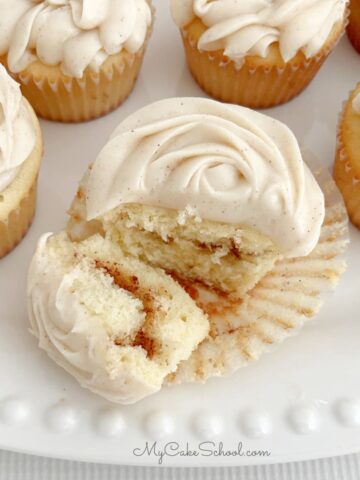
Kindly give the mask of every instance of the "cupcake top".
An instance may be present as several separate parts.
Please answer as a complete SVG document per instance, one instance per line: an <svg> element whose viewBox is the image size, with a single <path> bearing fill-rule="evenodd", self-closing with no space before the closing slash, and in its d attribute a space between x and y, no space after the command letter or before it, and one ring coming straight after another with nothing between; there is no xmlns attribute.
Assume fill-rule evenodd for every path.
<svg viewBox="0 0 360 480"><path fill-rule="evenodd" d="M199 98L174 98L164 100L143 108L129 117L118 126L83 180L86 199L86 220L91 220L108 213L121 204L137 203L190 212L204 219L220 222L250 226L270 237L285 256L307 255L318 242L321 227L324 217L324 200L322 192L303 159L296 139L288 127L276 120L246 108Z"/></svg>
<svg viewBox="0 0 360 480"><path fill-rule="evenodd" d="M194 18L199 18L207 28L200 38L198 48L206 51L223 50L225 55L234 60L238 61L247 56L254 56L267 57L269 46L278 41L282 58L286 62L290 60L301 50L308 58L314 56L321 50L334 26L344 18L347 0L171 0L172 15L179 27L187 26Z"/></svg>
<svg viewBox="0 0 360 480"><path fill-rule="evenodd" d="M23 99L19 85L9 76L4 67L0 63L0 192L4 191L11 183L15 178L20 167L30 154L35 146L35 139L36 137L29 110Z"/></svg>
<svg viewBox="0 0 360 480"><path fill-rule="evenodd" d="M109 55L116 54L124 50L135 54L144 44L148 29L151 24L151 9L147 0L129 0L123 1L109 0L11 0L10 5L8 0L0 0L1 21L0 38L0 55L8 53L7 60L10 71L18 74L37 59L47 65L59 65L64 74L74 77L81 78L87 66L96 71Z"/></svg>

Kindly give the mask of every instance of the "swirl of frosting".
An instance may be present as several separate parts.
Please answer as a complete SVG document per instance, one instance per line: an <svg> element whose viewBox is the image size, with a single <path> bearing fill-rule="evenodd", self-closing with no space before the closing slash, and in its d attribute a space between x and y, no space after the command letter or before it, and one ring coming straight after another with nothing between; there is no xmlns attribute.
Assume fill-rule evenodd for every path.
<svg viewBox="0 0 360 480"><path fill-rule="evenodd" d="M172 15L176 23L181 27L185 26L195 18L199 18L207 28L200 38L198 45L199 49L207 51L224 50L224 54L234 60L242 60L246 55L266 57L270 45L279 42L280 52L284 61L290 61L300 49L308 58L314 56L321 50L334 26L344 18L347 0L196 0L171 0Z"/></svg>
<svg viewBox="0 0 360 480"><path fill-rule="evenodd" d="M16 176L21 165L30 154L35 145L35 131L33 127L29 111L23 100L20 87L8 74L4 67L0 64L0 192L5 190L9 186Z"/></svg>
<svg viewBox="0 0 360 480"><path fill-rule="evenodd" d="M0 0L0 6L2 25L0 32L0 55L8 52L8 66L11 72L17 73L23 70L33 62L39 60L47 65L60 65L62 72L67 75L74 77L81 78L87 66L96 71L109 55L116 54L124 49L131 53L135 53L141 48L145 41L148 29L151 24L151 8L146 0L12 0L12 6L1 7L1 3L7 3Z"/></svg>
<svg viewBox="0 0 360 480"><path fill-rule="evenodd" d="M150 105L133 114L119 125L95 161L84 180L86 196L86 213L88 221L101 216L122 204L137 203L180 210L190 207L202 218L220 222L250 226L259 230L272 239L286 256L296 256L307 255L317 243L324 216L324 201L322 192L310 171L303 161L298 144L292 132L281 122L246 108L199 98L172 98Z"/></svg>

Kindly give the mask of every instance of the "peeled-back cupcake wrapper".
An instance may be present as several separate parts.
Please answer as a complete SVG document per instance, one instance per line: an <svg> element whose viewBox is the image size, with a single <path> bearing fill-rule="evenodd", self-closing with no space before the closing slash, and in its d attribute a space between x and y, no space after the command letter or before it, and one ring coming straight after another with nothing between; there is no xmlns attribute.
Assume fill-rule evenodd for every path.
<svg viewBox="0 0 360 480"><path fill-rule="evenodd" d="M338 172L342 172L345 177L346 175L347 181L345 185L343 181L339 186L343 195L345 203L348 209L348 213L351 220L355 225L360 225L360 205L358 201L360 188L360 179L354 172L349 158L348 153L343 141L341 130L343 122L345 109L349 100L348 99L343 102L342 109L339 116L337 131L337 143L335 163L335 180ZM349 99L352 95L355 89L350 92L348 97Z"/></svg>
<svg viewBox="0 0 360 480"><path fill-rule="evenodd" d="M168 384L198 381L203 382L213 376L220 376L234 371L248 364L298 332L305 322L317 314L324 300L324 294L335 287L346 267L345 252L349 241L348 234L348 218L342 197L326 168L316 166L312 169L325 195L326 214L319 242L311 254L305 257L280 260L273 270L262 279L246 296L240 305L227 305L221 297L216 299L214 304L219 313L210 314L211 329L209 337L202 342L189 359L181 363L176 372L167 377ZM199 302L209 307L209 300L200 296ZM304 155L309 164L309 155ZM221 302L224 306L221 312Z"/></svg>
<svg viewBox="0 0 360 480"><path fill-rule="evenodd" d="M34 216L36 205L36 201L37 181L35 178L35 181L28 192L19 202L18 207L11 211L6 220L0 220L0 259L8 253L20 242L27 232L32 222Z"/></svg>
<svg viewBox="0 0 360 480"><path fill-rule="evenodd" d="M33 76L28 70L15 76L22 86L22 90L38 115L51 120L69 122L86 121L103 115L114 109L122 103L131 92L141 67L145 46L136 54L127 54L119 64L113 64L96 72L87 71L81 79L60 76L54 81L45 78L39 79Z"/></svg>
<svg viewBox="0 0 360 480"><path fill-rule="evenodd" d="M349 11L347 11L342 31L334 42L318 54L300 65L289 64L283 67L255 67L249 68L246 64L238 65L230 59L224 60L224 56L221 62L217 62L216 57L212 52L200 51L197 47L196 42L183 28L181 30L186 56L192 75L199 84L209 95L222 101L244 105L253 108L268 108L288 101L303 91L309 84L316 74L341 37L345 30L348 20Z"/></svg>

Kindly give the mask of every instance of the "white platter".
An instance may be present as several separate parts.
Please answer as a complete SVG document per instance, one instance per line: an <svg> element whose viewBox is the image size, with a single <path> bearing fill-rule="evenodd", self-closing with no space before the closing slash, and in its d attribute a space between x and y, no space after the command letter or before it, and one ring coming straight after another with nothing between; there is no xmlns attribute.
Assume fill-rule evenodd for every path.
<svg viewBox="0 0 360 480"><path fill-rule="evenodd" d="M145 449L145 441L157 441L158 450L169 442L178 442L180 450L197 450L201 441L213 440L217 451L219 442L223 442L225 450L234 450L241 441L245 450L270 450L270 457L226 456L165 456L162 464L170 466L224 466L295 461L350 453L360 450L360 233L352 227L349 268L335 293L329 297L320 315L306 325L301 334L288 340L274 352L234 375L223 379L214 379L205 385L190 385L168 388L134 406L117 407L80 388L76 382L48 359L28 332L25 298L25 278L28 264L40 233L62 229L65 221L65 213L76 190L77 183L89 162L93 160L115 126L132 111L158 99L174 96L205 96L192 79L186 67L178 33L170 18L167 1L158 0L155 29L138 83L130 99L114 113L93 122L79 125L65 125L41 121L45 143L45 155L40 180L37 216L30 232L20 246L0 263L0 448L48 456L96 462L143 465L158 465L159 457L155 455L134 456L134 448ZM290 103L267 112L286 122L294 131L300 141L328 167L333 162L337 119L343 101L360 77L360 58L344 38L307 91Z"/></svg>

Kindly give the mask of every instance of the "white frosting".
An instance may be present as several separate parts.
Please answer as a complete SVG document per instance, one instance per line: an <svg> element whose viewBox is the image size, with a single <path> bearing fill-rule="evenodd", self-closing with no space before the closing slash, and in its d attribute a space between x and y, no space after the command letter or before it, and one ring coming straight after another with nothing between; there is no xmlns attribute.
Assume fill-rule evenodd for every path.
<svg viewBox="0 0 360 480"><path fill-rule="evenodd" d="M4 67L0 64L0 192L4 191L11 183L16 176L20 167L33 150L35 143L35 131L32 122L29 110L23 100L20 87L7 73Z"/></svg>
<svg viewBox="0 0 360 480"><path fill-rule="evenodd" d="M224 50L224 54L234 60L240 60L248 55L265 57L271 44L279 41L280 51L284 61L290 61L300 49L309 58L317 54L322 48L335 24L344 18L347 0L171 0L171 7L174 20L180 27L185 26L195 18L200 18L207 28L200 38L198 45L199 49L207 51Z"/></svg>
<svg viewBox="0 0 360 480"><path fill-rule="evenodd" d="M317 244L324 215L324 198L319 186L303 161L297 141L292 132L281 122L246 108L199 98L175 98L160 101L144 108L129 117L119 125L101 152L84 180L86 199L87 219L91 220L105 214L121 204L138 203L180 210L190 207L202 218L227 223L252 226L271 238L286 256L306 256Z"/></svg>
<svg viewBox="0 0 360 480"><path fill-rule="evenodd" d="M354 98L352 101L352 106L354 110L357 114L360 114L360 93L358 93Z"/></svg>
<svg viewBox="0 0 360 480"><path fill-rule="evenodd" d="M8 52L8 66L11 72L17 73L23 70L34 61L38 60L48 65L59 65L64 74L80 78L87 66L96 71L109 55L116 54L124 49L131 53L135 53L143 46L151 20L151 10L147 0L11 0L11 7L8 0L0 0L1 23L0 34L0 55Z"/></svg>

